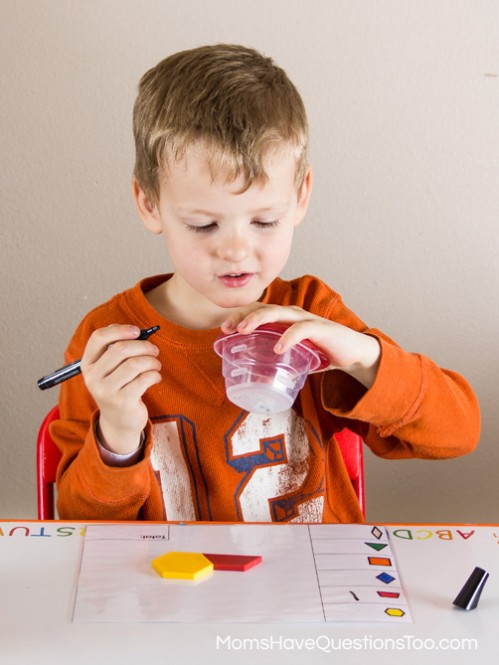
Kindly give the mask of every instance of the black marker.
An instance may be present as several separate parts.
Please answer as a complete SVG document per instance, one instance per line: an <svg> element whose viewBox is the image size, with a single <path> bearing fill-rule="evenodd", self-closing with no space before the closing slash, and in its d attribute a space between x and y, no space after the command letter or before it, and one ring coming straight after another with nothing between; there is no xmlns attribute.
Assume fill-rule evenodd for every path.
<svg viewBox="0 0 499 665"><path fill-rule="evenodd" d="M460 591L453 603L455 605L466 610L472 610L476 608L484 586L489 576L489 573L480 567L476 567L473 571L463 587Z"/></svg>
<svg viewBox="0 0 499 665"><path fill-rule="evenodd" d="M39 379L37 383L38 387L42 390L48 389L65 381L81 373L81 360L78 360L57 370L50 374ZM152 335L159 330L160 326L154 326L149 328L141 330L139 336L134 339L143 340L147 340Z"/></svg>

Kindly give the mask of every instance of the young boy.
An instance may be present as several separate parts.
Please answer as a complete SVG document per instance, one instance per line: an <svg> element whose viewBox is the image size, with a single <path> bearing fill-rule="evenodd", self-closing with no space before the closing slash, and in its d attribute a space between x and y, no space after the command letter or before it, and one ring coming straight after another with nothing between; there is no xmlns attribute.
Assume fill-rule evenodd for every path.
<svg viewBox="0 0 499 665"><path fill-rule="evenodd" d="M277 277L287 261L295 227L305 218L313 178L307 162L307 124L302 99L283 71L251 48L220 44L178 53L159 63L142 77L134 112L136 155L133 191L139 215L148 230L163 237L175 269L173 274L150 277L89 313L79 326L65 354L68 363L82 356L82 376L63 383L60 398L61 419L52 425L52 433L63 454L58 474L59 516L66 519L357 522L363 518L333 434L346 427L359 433L374 453L384 458L447 458L471 452L479 437L479 408L470 387L459 375L439 368L426 357L405 352L379 331L369 328L344 306L339 296L316 277L306 276L287 282ZM248 332L269 321L290 324L274 348L277 354L308 338L327 355L331 364L324 372L310 375L291 410L271 416L245 412L227 400L220 361L212 346L219 333ZM136 341L140 329L159 324L161 330L149 341Z"/></svg>

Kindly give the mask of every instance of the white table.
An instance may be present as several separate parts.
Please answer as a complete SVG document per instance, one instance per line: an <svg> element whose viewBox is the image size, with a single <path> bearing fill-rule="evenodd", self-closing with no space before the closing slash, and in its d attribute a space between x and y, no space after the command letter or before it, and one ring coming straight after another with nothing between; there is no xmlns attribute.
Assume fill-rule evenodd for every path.
<svg viewBox="0 0 499 665"><path fill-rule="evenodd" d="M451 658L453 663L495 663L499 656L499 526L441 525L395 525L389 529L414 619L412 624L355 623L301 624L274 624L72 623L71 619L83 543L83 524L63 522L10 522L0 523L0 662L15 665L71 663L137 665L236 663L373 663L440 663ZM469 612L453 607L452 601L476 565L491 573L477 609Z"/></svg>

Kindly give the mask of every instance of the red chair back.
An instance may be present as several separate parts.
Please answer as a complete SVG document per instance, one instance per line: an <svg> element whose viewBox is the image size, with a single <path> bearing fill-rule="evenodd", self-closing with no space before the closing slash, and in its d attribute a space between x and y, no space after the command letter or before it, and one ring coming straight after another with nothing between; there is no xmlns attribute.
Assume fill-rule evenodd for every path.
<svg viewBox="0 0 499 665"><path fill-rule="evenodd" d="M363 454L363 440L359 435L347 429L343 429L342 431L335 434L335 438L340 448L350 478L355 492L358 498L362 512L365 516L365 496L364 477Z"/></svg>
<svg viewBox="0 0 499 665"><path fill-rule="evenodd" d="M55 516L55 508L54 491L57 467L61 457L61 453L50 436L49 427L50 423L59 418L59 411L58 407L54 407L46 416L39 430L37 444L37 486L38 508L38 519L43 520L52 520Z"/></svg>

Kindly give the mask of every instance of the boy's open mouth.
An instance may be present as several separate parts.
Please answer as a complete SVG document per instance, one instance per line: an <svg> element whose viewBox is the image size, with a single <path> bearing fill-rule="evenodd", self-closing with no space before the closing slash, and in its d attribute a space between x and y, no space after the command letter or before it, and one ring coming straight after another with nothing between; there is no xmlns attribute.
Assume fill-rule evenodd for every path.
<svg viewBox="0 0 499 665"><path fill-rule="evenodd" d="M234 287L238 287L245 286L251 279L253 275L252 273L229 273L219 277L220 281L226 286L233 288Z"/></svg>

